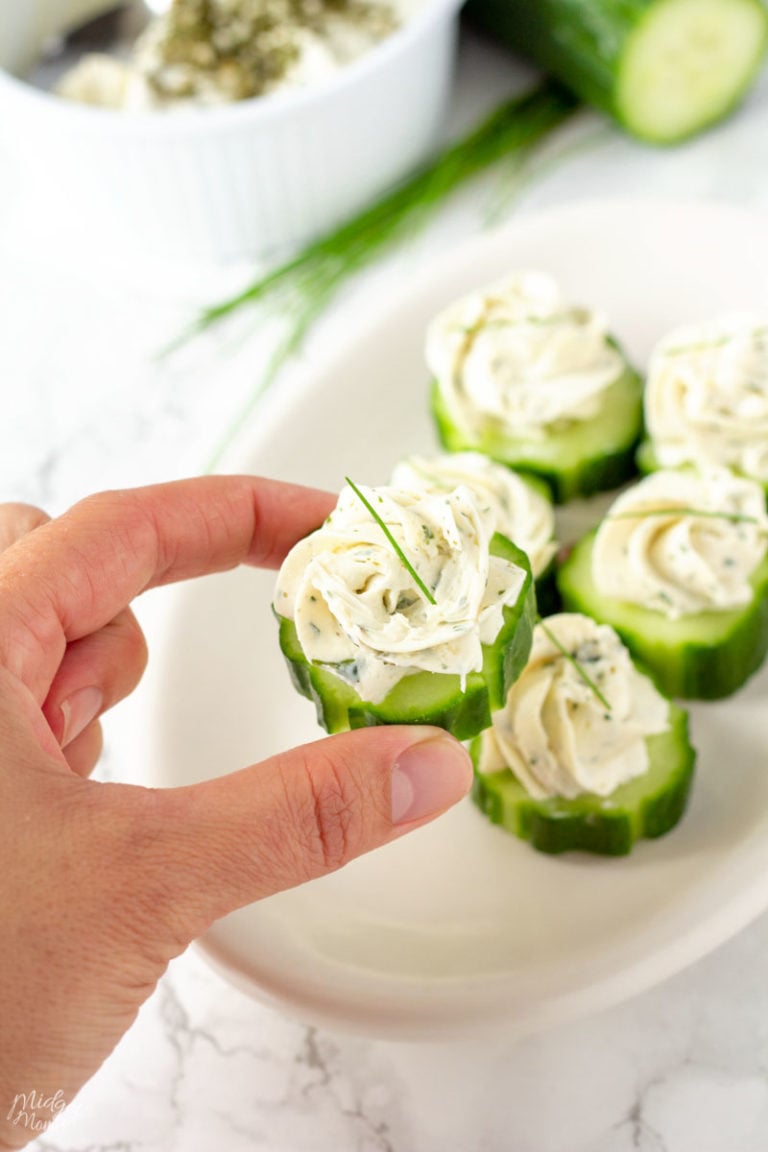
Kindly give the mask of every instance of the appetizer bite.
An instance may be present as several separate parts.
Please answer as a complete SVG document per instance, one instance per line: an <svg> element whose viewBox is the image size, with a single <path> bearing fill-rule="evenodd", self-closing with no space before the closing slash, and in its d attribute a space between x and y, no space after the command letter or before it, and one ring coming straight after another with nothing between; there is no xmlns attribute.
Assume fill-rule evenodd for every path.
<svg viewBox="0 0 768 1152"><path fill-rule="evenodd" d="M466 451L429 457L411 456L399 462L392 473L391 482L392 486L427 492L448 492L460 484L467 485L484 507L488 507L495 515L495 529L512 541L528 555L536 587L536 596L539 613L544 614L554 611L556 591L554 576L554 558L558 547L555 537L555 515L548 488L537 479L520 475L480 453Z"/></svg>
<svg viewBox="0 0 768 1152"><path fill-rule="evenodd" d="M687 714L662 696L649 677L640 672L614 630L580 614L557 614L537 624L528 665L509 691L504 708L494 713L492 727L474 740L471 749L475 770L473 800L490 820L544 852L557 853L577 849L604 855L628 854L637 839L660 837L678 823L685 809L693 775L695 753L688 740Z"/></svg>
<svg viewBox="0 0 768 1152"><path fill-rule="evenodd" d="M525 270L456 301L438 315L427 328L426 359L433 376L431 399L433 416L443 445L451 450L473 449L544 479L558 502L616 486L635 472L633 455L642 429L642 384L609 334L601 315L565 302L555 281L543 273Z"/></svg>
<svg viewBox="0 0 768 1152"><path fill-rule="evenodd" d="M278 574L274 605L280 627L280 643L297 689L315 702L319 721L330 733L368 725L392 723L435 724L466 740L490 724L491 710L500 707L529 654L536 607L529 561L524 553L495 529L495 515L461 485L446 493L421 493L389 487L371 488L348 482L327 522L293 548Z"/></svg>
<svg viewBox="0 0 768 1152"><path fill-rule="evenodd" d="M665 338L652 354L645 396L645 417L648 439L639 449L638 462L643 471L689 464L700 468L727 467L768 487L768 321L744 316L719 319L710 324L680 328Z"/></svg>
<svg viewBox="0 0 768 1152"><path fill-rule="evenodd" d="M559 570L557 580L564 607L585 613L614 627L634 654L651 671L663 692L671 696L711 700L731 695L760 667L768 649L768 524L762 487L723 468L702 472L684 469L654 472L618 497L597 529L580 540Z"/></svg>

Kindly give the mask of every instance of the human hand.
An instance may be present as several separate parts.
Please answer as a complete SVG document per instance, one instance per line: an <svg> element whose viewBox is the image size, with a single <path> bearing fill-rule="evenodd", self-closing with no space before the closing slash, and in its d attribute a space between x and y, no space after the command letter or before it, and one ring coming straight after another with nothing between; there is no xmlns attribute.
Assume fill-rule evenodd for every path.
<svg viewBox="0 0 768 1152"><path fill-rule="evenodd" d="M102 747L98 716L135 688L144 668L147 649L128 603L147 588L244 564L276 568L295 541L322 521L332 507L332 497L312 490L248 477L212 477L90 497L53 522L28 506L0 505L0 773L2 928L0 935L0 1149L21 1148L35 1133L18 1118L25 1094L68 1104L129 1027L169 962L218 918L252 901L326 873L436 816L465 794L472 778L468 757L461 745L439 729L404 727L372 728L323 739L206 783L163 791L88 779Z"/></svg>

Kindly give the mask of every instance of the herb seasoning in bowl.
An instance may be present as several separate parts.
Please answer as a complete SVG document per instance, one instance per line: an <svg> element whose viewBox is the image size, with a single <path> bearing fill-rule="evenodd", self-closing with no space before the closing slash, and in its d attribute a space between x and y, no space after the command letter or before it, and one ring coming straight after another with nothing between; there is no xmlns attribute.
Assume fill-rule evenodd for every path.
<svg viewBox="0 0 768 1152"><path fill-rule="evenodd" d="M85 0L31 0L21 9L11 4L0 9L0 140L27 211L35 211L63 229L87 230L91 238L112 249L198 259L230 259L261 254L300 244L353 214L423 160L435 141L451 87L459 0L177 0L166 14L153 21L124 58L86 57L61 83L68 98L36 87L27 78L53 32L64 32L83 17Z"/></svg>
<svg viewBox="0 0 768 1152"><path fill-rule="evenodd" d="M86 54L64 76L55 89L63 96L104 107L168 109L192 102L205 105L225 103L262 96L282 88L317 84L366 52L401 26L406 16L387 0L174 0L167 12L156 17L136 40L125 59L102 53Z"/></svg>

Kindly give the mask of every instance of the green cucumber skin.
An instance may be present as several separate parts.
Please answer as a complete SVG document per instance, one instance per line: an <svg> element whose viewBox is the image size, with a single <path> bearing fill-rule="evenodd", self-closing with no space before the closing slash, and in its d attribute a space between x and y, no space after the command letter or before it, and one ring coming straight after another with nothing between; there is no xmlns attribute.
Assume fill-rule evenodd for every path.
<svg viewBox="0 0 768 1152"><path fill-rule="evenodd" d="M547 568L535 581L536 600L539 616L543 618L558 613L561 609L561 604L556 577L556 564L554 559Z"/></svg>
<svg viewBox="0 0 768 1152"><path fill-rule="evenodd" d="M525 841L538 851L552 855L575 851L614 857L628 855L639 838L653 839L663 836L677 825L685 812L694 775L696 754L689 741L687 712L670 703L670 729L666 732L646 739L651 766L647 779L642 777L622 786L607 798L585 794L573 800L560 799L534 800L508 770L484 776L478 770L483 736L476 737L469 746L475 769L472 795L473 801L489 820Z"/></svg>
<svg viewBox="0 0 768 1152"><path fill-rule="evenodd" d="M483 671L468 674L464 692L458 675L422 672L403 677L380 703L364 702L355 690L327 667L308 662L300 646L293 621L278 614L280 647L287 662L294 688L314 703L318 721L330 734L370 726L393 724L431 725L443 728L461 740L467 740L491 725L491 713L503 705L509 688L520 674L528 659L537 612L535 591L527 556L503 536L495 534L491 543L491 553L509 559L525 570L525 580L517 604L505 608L502 630L494 644L483 646Z"/></svg>
<svg viewBox="0 0 768 1152"><path fill-rule="evenodd" d="M475 437L455 424L446 409L436 379L431 384L431 409L439 439L448 451L472 450L482 452L525 476L545 482L554 503L563 504L573 499L616 488L636 475L635 451L642 431L642 379L628 366L626 372L607 390L612 411L605 421L604 435L596 434L594 429L601 424L601 416L585 423L590 429L584 433L591 441L584 455L567 463L558 464L556 460L543 458L540 449L536 444L519 440L505 439L500 433L491 431ZM562 435L553 434L551 440L557 450L557 441L575 436L572 430Z"/></svg>
<svg viewBox="0 0 768 1152"><path fill-rule="evenodd" d="M557 579L564 610L583 613L614 628L637 660L643 663L664 695L683 699L716 700L732 695L760 668L768 652L768 557L761 563L750 578L755 594L752 602L743 609L725 612L709 612L675 621L636 605L600 596L593 583L591 572L592 547L595 535L593 531L576 544L559 569Z"/></svg>
<svg viewBox="0 0 768 1152"><path fill-rule="evenodd" d="M636 452L636 464L639 472L643 475L647 475L660 469L661 465L659 464L653 444L651 440L645 439L639 445Z"/></svg>
<svg viewBox="0 0 768 1152"><path fill-rule="evenodd" d="M633 34L647 17L650 10L663 4L663 0L469 0L463 11L468 19L508 47L532 59L549 74L558 79L585 102L609 114L626 130L651 144L672 145L685 140L727 116L741 101L755 78L762 55L758 51L755 69L743 77L730 100L711 115L694 124L685 132L660 137L652 132L639 130L620 106L617 99L624 51ZM762 5L755 0L755 9L760 12ZM767 31L761 48L764 54Z"/></svg>
<svg viewBox="0 0 768 1152"><path fill-rule="evenodd" d="M549 74L558 78L586 102L617 118L618 114L614 98L623 45L649 6L647 0L519 0L469 0L464 9L467 18L507 46L531 58Z"/></svg>

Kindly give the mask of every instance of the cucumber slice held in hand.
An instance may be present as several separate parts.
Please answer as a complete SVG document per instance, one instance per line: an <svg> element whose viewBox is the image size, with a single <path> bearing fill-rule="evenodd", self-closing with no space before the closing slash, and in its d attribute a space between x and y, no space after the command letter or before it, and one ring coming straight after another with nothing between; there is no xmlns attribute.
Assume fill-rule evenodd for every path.
<svg viewBox="0 0 768 1152"><path fill-rule="evenodd" d="M442 727L461 740L469 739L491 723L491 712L500 706L509 688L525 666L530 649L536 614L535 592L527 555L497 532L490 540L490 555L511 563L520 572L521 581L516 600L503 606L501 627L492 643L482 644L482 669L464 675L419 670L407 673L378 701L365 700L355 689L355 666L314 662L308 659L301 645L294 619L276 613L279 623L279 641L296 689L314 702L319 723L330 733L368 726L391 724L422 724Z"/></svg>
<svg viewBox="0 0 768 1152"><path fill-rule="evenodd" d="M674 144L720 120L739 103L755 77L768 45L768 13L760 0L598 0L468 0L466 15L499 41L529 57L590 104L611 114L629 132L652 143Z"/></svg>
<svg viewBox="0 0 768 1152"><path fill-rule="evenodd" d="M670 703L668 731L647 737L648 767L646 773L622 785L607 797L585 793L573 799L558 798L534 799L506 766L492 771L484 760L485 732L475 739L470 748L475 769L472 798L488 819L544 853L555 854L577 850L608 856L628 855L637 839L660 837L676 826L685 811L694 774L695 752L688 740L688 713Z"/></svg>

